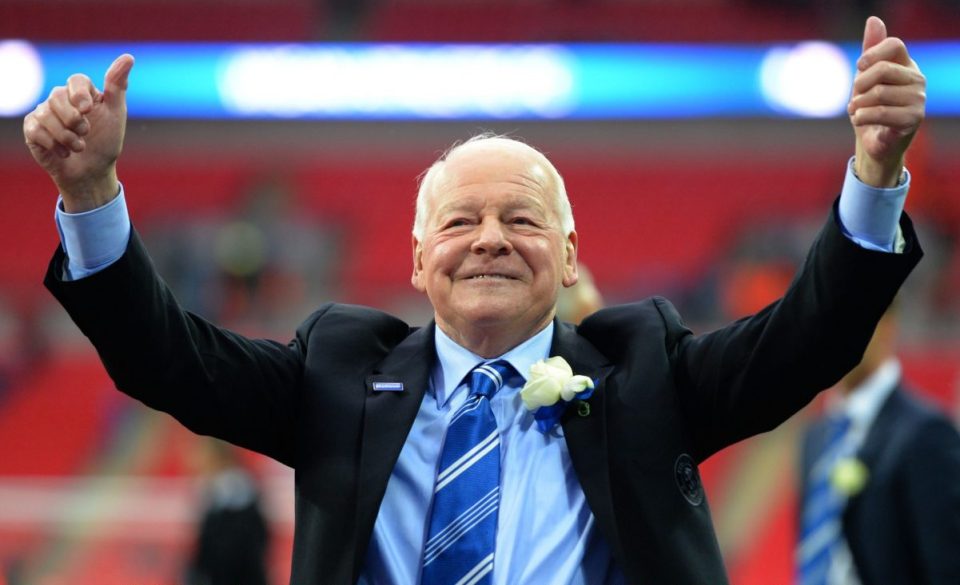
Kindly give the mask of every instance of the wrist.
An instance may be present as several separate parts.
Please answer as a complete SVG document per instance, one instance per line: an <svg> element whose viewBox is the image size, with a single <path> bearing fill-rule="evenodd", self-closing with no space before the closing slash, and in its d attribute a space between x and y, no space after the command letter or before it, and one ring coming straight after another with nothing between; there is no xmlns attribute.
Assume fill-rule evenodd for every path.
<svg viewBox="0 0 960 585"><path fill-rule="evenodd" d="M858 147L856 151L853 168L854 174L859 180L867 185L878 188L892 188L901 184L904 177L904 159L902 155L892 162L884 162L878 161L866 154Z"/></svg>
<svg viewBox="0 0 960 585"><path fill-rule="evenodd" d="M120 191L120 187L115 169L111 169L105 175L71 183L70 186L58 184L63 203L63 210L67 213L80 213L88 211L104 206L116 198Z"/></svg>

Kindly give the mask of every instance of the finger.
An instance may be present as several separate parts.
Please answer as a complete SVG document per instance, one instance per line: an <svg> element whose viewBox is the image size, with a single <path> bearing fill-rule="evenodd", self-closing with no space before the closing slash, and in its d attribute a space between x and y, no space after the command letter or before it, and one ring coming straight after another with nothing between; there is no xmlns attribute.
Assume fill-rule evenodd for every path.
<svg viewBox="0 0 960 585"><path fill-rule="evenodd" d="M896 37L888 37L864 52L856 63L859 70L865 70L876 63L884 61L889 61L909 66L912 62L905 44L902 40Z"/></svg>
<svg viewBox="0 0 960 585"><path fill-rule="evenodd" d="M82 74L74 74L69 77L67 83L67 89L70 103L74 106L79 109L82 114L88 113L94 104L99 93L90 78Z"/></svg>
<svg viewBox="0 0 960 585"><path fill-rule="evenodd" d="M53 148L54 142L53 137L49 135L36 118L36 110L24 118L24 134L25 140L28 146L37 145L45 150L49 150Z"/></svg>
<svg viewBox="0 0 960 585"><path fill-rule="evenodd" d="M926 86L925 76L917 70L889 62L882 62L876 64L869 69L858 74L854 80L853 89L854 95L865 93L869 91L875 86L882 84L904 86L915 85L921 88Z"/></svg>
<svg viewBox="0 0 960 585"><path fill-rule="evenodd" d="M44 102L34 110L34 117L41 127L53 138L54 142L59 144L76 152L82 151L85 147L85 143L82 138L70 129L65 127L56 114L52 111L48 102Z"/></svg>
<svg viewBox="0 0 960 585"><path fill-rule="evenodd" d="M924 111L922 107L916 106L899 107L895 106L878 105L858 109L851 117L851 121L854 126L881 125L893 130L910 131L918 127L924 116Z"/></svg>
<svg viewBox="0 0 960 585"><path fill-rule="evenodd" d="M849 105L848 111L852 113L861 108L882 105L898 107L909 106L923 103L925 96L923 91L913 86L879 85L875 85L869 90L853 97Z"/></svg>
<svg viewBox="0 0 960 585"><path fill-rule="evenodd" d="M134 64L134 57L129 54L123 54L114 61L106 72L104 84L104 100L114 102L123 100L128 86L128 80L130 72Z"/></svg>
<svg viewBox="0 0 960 585"><path fill-rule="evenodd" d="M882 41L887 37L887 33L885 23L879 18L875 16L871 16L866 20L862 46L862 52L866 52L872 47Z"/></svg>
<svg viewBox="0 0 960 585"><path fill-rule="evenodd" d="M56 143L53 137L39 122L32 113L25 118L24 125L24 130L25 140L30 150L40 157L46 157L51 151L62 158L66 158L70 153L69 149L60 144Z"/></svg>
<svg viewBox="0 0 960 585"><path fill-rule="evenodd" d="M69 90L65 87L60 86L54 89L51 93L48 104L53 113L56 115L64 127L74 132L79 136L85 135L89 130L89 126L88 122L79 109L72 102L69 96Z"/></svg>

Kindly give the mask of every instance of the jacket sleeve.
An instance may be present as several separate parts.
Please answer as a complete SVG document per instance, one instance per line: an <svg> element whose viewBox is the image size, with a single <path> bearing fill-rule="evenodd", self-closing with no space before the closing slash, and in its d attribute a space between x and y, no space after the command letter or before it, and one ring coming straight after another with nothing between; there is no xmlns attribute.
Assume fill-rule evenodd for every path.
<svg viewBox="0 0 960 585"><path fill-rule="evenodd" d="M215 436L265 454L289 465L293 461L294 428L307 332L321 312L316 313L300 327L295 338L287 345L267 340L252 340L213 325L198 316L184 311L156 272L136 232L132 233L125 255L105 270L77 281L65 281L62 277L66 256L59 247L50 264L44 282L85 335L91 340L117 388L151 407L169 413L194 432Z"/></svg>
<svg viewBox="0 0 960 585"><path fill-rule="evenodd" d="M773 429L810 401L818 392L831 386L860 361L877 322L922 254L911 223L905 214L900 221L907 247L901 255L862 248L843 235L833 212L784 296L758 313L703 336L694 336L682 323L672 306L662 299L655 302L666 326L666 347L671 360L680 402L698 447L699 460L743 438Z"/></svg>

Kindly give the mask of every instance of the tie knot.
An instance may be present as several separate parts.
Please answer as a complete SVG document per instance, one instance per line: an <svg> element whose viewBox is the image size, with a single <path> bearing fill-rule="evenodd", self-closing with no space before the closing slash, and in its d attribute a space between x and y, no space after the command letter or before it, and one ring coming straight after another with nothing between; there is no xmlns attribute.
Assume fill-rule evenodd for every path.
<svg viewBox="0 0 960 585"><path fill-rule="evenodd" d="M479 365L471 371L470 384L470 394L477 394L488 397L492 397L502 386L505 380L510 376L514 369L506 360L499 360L498 361L485 363Z"/></svg>

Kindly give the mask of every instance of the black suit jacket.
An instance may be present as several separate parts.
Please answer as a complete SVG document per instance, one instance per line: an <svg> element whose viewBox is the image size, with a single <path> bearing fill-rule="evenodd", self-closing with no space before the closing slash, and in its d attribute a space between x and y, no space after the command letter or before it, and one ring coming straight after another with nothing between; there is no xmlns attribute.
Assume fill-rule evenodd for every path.
<svg viewBox="0 0 960 585"><path fill-rule="evenodd" d="M843 529L862 585L954 585L960 582L960 435L944 414L897 387L884 402L857 455L870 472L865 488L849 500L843 514ZM801 462L803 478L808 477L825 435L825 423L819 421L805 433Z"/></svg>
<svg viewBox="0 0 960 585"><path fill-rule="evenodd" d="M897 256L861 249L843 236L832 218L815 243L807 261L784 298L754 316L707 335L694 337L668 302L659 298L602 310L578 327L557 323L551 354L565 357L576 372L599 379L586 417L569 408L562 421L573 464L590 506L628 582L656 585L723 584L727 578L695 464L741 438L774 428L857 363L878 319L922 253L908 219L903 218L906 252ZM46 284L93 343L118 388L150 406L170 413L190 428L266 454L296 468L296 519L292 584L352 583L357 580L389 477L421 402L435 356L432 326L418 329L377 310L337 304L324 305L304 322L289 345L243 338L183 311L155 273L135 234L124 257L101 273L73 282L62 281L64 255L59 250L51 262ZM403 381L404 392L373 392L373 381Z"/></svg>

